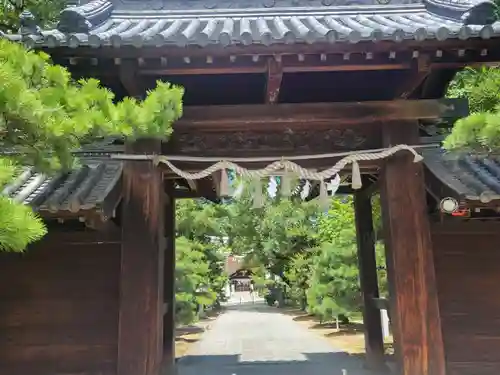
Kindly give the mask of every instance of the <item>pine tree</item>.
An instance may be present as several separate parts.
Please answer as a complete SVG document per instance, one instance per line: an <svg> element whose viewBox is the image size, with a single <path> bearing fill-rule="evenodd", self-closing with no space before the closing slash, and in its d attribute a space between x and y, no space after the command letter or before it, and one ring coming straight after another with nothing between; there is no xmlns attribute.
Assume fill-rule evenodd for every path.
<svg viewBox="0 0 500 375"><path fill-rule="evenodd" d="M223 253L226 248L223 240L224 232L221 219L226 217L224 205L218 205L203 199L185 199L177 202L176 211L176 230L178 238L176 242L176 272L177 278L176 291L176 310L179 318L178 323L187 324L195 320L200 312L207 307L216 306L225 299L225 287L228 281L228 276L225 272L224 262L225 258Z"/></svg>
<svg viewBox="0 0 500 375"><path fill-rule="evenodd" d="M76 164L71 152L85 144L101 137L112 136L127 137L130 141L144 136L167 140L172 131L172 123L181 116L183 89L160 81L142 102L128 97L115 104L113 93L100 86L99 80L91 79L74 82L66 69L50 62L47 55L26 50L20 45L0 39L0 146L2 151L0 183L4 185L11 179L19 165L30 165L49 173L55 170L69 170ZM42 237L46 233L42 223L29 209L2 197L0 201L0 250L21 251L31 242Z"/></svg>
<svg viewBox="0 0 500 375"><path fill-rule="evenodd" d="M43 27L53 27L61 11L69 1L65 0L0 0L0 32L9 33L17 32L20 26L20 15L25 9L29 9L33 14L37 22L37 24Z"/></svg>
<svg viewBox="0 0 500 375"><path fill-rule="evenodd" d="M459 120L455 123L451 132L447 137L444 143L444 147L450 150L455 150L479 152L498 152L500 149L500 69L491 67L484 67L475 69L469 68L459 73L451 83L447 95L449 97L460 97L469 99L471 115Z"/></svg>
<svg viewBox="0 0 500 375"><path fill-rule="evenodd" d="M216 298L216 293L211 289L210 270L209 265L201 244L190 240L184 237L180 237L176 239L176 259L175 282L176 288L176 311L175 315L177 324L189 324L196 320L198 316L197 313L202 310L204 306L208 306L215 302Z"/></svg>

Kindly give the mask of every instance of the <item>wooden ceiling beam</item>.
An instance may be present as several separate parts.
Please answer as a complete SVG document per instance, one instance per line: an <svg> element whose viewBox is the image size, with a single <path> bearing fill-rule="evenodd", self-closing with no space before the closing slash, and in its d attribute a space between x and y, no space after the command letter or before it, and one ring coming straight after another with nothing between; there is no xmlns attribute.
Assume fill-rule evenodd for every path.
<svg viewBox="0 0 500 375"><path fill-rule="evenodd" d="M370 41L353 44L349 43L316 43L308 45L302 44L276 44L271 47L274 54L320 54L326 51L333 53L364 53L369 52L376 53L393 51L398 53L411 50L426 51L432 51L439 50L448 51L461 49L472 50L478 50L487 49L493 52L497 50L498 38L466 40L452 39L444 41L428 40L423 43L421 41L407 40L400 43L395 43L388 41L382 41L375 43ZM139 57L147 58L167 56L171 57L180 56L203 57L209 55L214 57L221 56L235 55L239 56L246 55L264 55L269 54L269 46L255 45L249 46L235 45L224 47L215 45L205 48L200 48L196 46L190 46L181 48L174 46L165 46L161 48L149 47L138 48L131 46L124 46L117 48L110 46L103 46L97 49L89 48L78 48L60 47L51 49L47 48L42 49L51 54L65 55L69 57L78 56L135 58Z"/></svg>
<svg viewBox="0 0 500 375"><path fill-rule="evenodd" d="M280 59L282 73L315 72L374 71L391 70L413 70L422 56L427 56L429 69L442 69L461 68L468 65L497 64L500 60L500 50L480 45L459 45L455 47L443 47L431 49L428 45L410 49L401 50L394 45L392 49L371 48L361 51L355 49L343 51L330 50L326 53L306 48L295 52L287 51L280 52L278 47L259 53L252 52L253 47L241 54L226 53L222 55L211 49L191 50L186 48L182 53L167 54L162 48L155 52L145 49L140 49L141 54L130 56L125 53L127 49L115 49L113 54L93 49L89 51L77 49L51 51L55 62L59 64L68 66L75 76L116 76L120 71L127 71L120 65L133 64L136 75L143 76L204 75L227 74L265 74L268 70L268 58Z"/></svg>
<svg viewBox="0 0 500 375"><path fill-rule="evenodd" d="M406 100L384 101L295 104L202 106L203 107L185 106L183 113L183 117L174 124L174 130L190 131L195 130L216 130L243 129L248 130L252 126L265 126L270 129L275 129L280 127L292 127L297 123L320 124L330 126L337 123L345 125L362 124L384 121L426 119L457 118L468 115L468 103L466 99L434 99L430 100Z"/></svg>

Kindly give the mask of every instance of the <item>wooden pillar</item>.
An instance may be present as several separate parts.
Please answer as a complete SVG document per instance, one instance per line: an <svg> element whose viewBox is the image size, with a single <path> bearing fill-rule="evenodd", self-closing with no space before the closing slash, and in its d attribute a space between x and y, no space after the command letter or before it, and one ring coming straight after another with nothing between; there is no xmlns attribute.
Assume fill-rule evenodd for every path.
<svg viewBox="0 0 500 375"><path fill-rule="evenodd" d="M381 176L381 190L382 208L391 308L391 320L394 334L396 354L401 375L445 375L444 353L432 250L427 211L422 163L413 163L413 155L403 152L386 161ZM415 144L418 140L418 123L385 124L383 132L385 146L400 144Z"/></svg>
<svg viewBox="0 0 500 375"><path fill-rule="evenodd" d="M175 236L175 203L173 182L167 180L166 190L165 221L166 251L164 261L164 352L163 367L164 375L174 375L175 373Z"/></svg>
<svg viewBox="0 0 500 375"><path fill-rule="evenodd" d="M162 356L163 330L163 292L164 222L162 172L149 161L126 161L124 166L123 181L122 236L119 325L117 375L158 375ZM127 153L160 153L160 141L141 140L126 146Z"/></svg>
<svg viewBox="0 0 500 375"><path fill-rule="evenodd" d="M379 298L379 293L373 224L371 196L367 191L355 191L354 198L355 219L356 225L358 255L359 273L359 277L363 300L363 313L364 331L366 354L366 365L369 369L383 371L387 370L384 357L384 346L380 311L373 302L373 298Z"/></svg>

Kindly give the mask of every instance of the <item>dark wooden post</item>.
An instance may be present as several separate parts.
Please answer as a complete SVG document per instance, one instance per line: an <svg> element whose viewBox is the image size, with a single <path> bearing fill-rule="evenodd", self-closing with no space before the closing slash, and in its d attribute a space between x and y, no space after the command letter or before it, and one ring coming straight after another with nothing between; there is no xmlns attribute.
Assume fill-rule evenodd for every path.
<svg viewBox="0 0 500 375"><path fill-rule="evenodd" d="M387 370L384 358L384 346L380 312L373 302L373 298L378 298L379 294L373 224L371 199L371 195L364 191L356 191L354 195L354 203L357 239L359 273L359 277L363 300L363 313L364 331L366 354L366 365L369 369L383 371Z"/></svg>
<svg viewBox="0 0 500 375"><path fill-rule="evenodd" d="M163 292L164 222L163 199L164 195L161 171L150 162L144 161L125 161L123 180L122 237L119 325L117 375L158 375L162 356L163 332ZM141 140L126 146L127 153L160 153L160 142Z"/></svg>
<svg viewBox="0 0 500 375"><path fill-rule="evenodd" d="M394 335L396 352L401 375L444 375L446 371L434 267L423 176L423 168L421 163L413 163L413 156L407 152L393 157L385 163L381 177L381 195L391 308L391 321ZM384 140L386 146L401 144L415 144L418 140L418 123L386 124L384 128Z"/></svg>
<svg viewBox="0 0 500 375"><path fill-rule="evenodd" d="M164 318L164 363L163 367L164 375L174 375L175 373L175 291L175 203L173 182L167 181L166 189L165 222L166 248L164 263L164 301L165 305Z"/></svg>

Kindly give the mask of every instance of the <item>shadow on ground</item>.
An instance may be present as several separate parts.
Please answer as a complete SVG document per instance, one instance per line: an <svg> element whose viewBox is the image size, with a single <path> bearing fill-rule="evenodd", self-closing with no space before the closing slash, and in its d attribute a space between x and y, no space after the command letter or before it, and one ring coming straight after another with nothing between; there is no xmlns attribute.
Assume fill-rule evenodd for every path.
<svg viewBox="0 0 500 375"><path fill-rule="evenodd" d="M181 359L178 363L178 375L190 375L199 374L201 368L203 375L317 375L368 375L373 373L363 369L362 362L363 364L362 356L354 355L350 355L346 353L303 353L307 360L301 361L262 361L242 362L239 355L211 355L187 356Z"/></svg>

